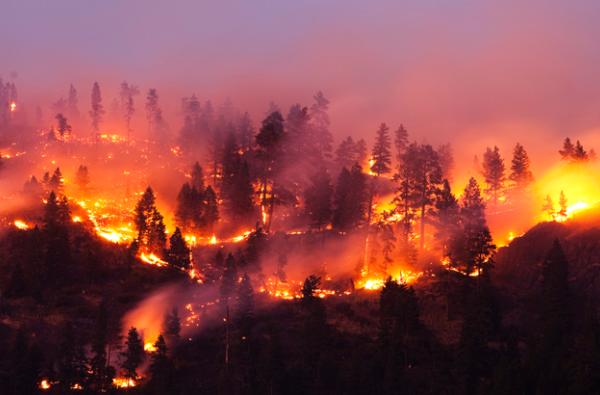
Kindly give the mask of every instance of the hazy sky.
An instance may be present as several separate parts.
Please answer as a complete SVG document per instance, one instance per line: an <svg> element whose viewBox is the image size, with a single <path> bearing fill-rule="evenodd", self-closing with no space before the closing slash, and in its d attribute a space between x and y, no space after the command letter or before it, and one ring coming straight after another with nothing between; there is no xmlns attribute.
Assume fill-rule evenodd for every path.
<svg viewBox="0 0 600 395"><path fill-rule="evenodd" d="M177 109L179 98L195 93L201 100L211 99L218 104L228 95L239 109L249 111L258 122L272 99L286 111L295 102L310 106L314 93L320 89L331 102L332 129L338 142L347 135L370 137L383 120L395 129L402 122L414 138L437 144L448 140L478 152L495 143L507 151L519 140L534 157L548 151L540 147L550 141L558 146L567 134L587 146L600 143L594 139L600 130L600 30L598 1L472 1L462 0L376 1L259 1L57 0L48 1L0 0L0 75L10 81L10 71L19 72L15 81L21 101L46 108L74 83L80 94L80 109L85 110L94 80L100 83L107 106L122 80L138 85L145 92L150 86L159 89L165 109Z"/></svg>

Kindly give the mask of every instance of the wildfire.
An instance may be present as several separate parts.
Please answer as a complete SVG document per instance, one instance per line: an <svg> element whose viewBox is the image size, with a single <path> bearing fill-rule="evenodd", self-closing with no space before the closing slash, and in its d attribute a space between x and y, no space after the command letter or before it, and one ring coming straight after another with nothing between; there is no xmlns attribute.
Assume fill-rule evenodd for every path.
<svg viewBox="0 0 600 395"><path fill-rule="evenodd" d="M163 266L168 264L164 261L157 257L152 253L148 255L147 256L144 252L140 255L140 259L147 263L159 266Z"/></svg>
<svg viewBox="0 0 600 395"><path fill-rule="evenodd" d="M155 352L156 350L156 349L153 344L154 343L148 342L146 342L144 346L144 350L147 352Z"/></svg>
<svg viewBox="0 0 600 395"><path fill-rule="evenodd" d="M45 390L50 388L50 385L47 380L43 380L40 384L40 388Z"/></svg>
<svg viewBox="0 0 600 395"><path fill-rule="evenodd" d="M567 217L569 217L573 212L578 210L587 208L588 206L588 204L587 203L583 203L580 198L580 200L577 203L567 207Z"/></svg>
<svg viewBox="0 0 600 395"><path fill-rule="evenodd" d="M25 230L29 228L30 227L23 222L18 220L14 222L14 224L15 226L20 229Z"/></svg>
<svg viewBox="0 0 600 395"><path fill-rule="evenodd" d="M113 379L113 384L117 387L123 388L130 387L135 387L135 383L132 379L120 378L117 378Z"/></svg>

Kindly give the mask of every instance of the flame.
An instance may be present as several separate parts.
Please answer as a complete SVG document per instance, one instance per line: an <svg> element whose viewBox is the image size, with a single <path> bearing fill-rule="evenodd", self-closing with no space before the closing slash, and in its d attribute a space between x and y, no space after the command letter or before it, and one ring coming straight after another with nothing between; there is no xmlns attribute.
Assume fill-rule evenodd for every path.
<svg viewBox="0 0 600 395"><path fill-rule="evenodd" d="M78 383L74 384L71 388L73 390L81 390L84 388L79 384Z"/></svg>
<svg viewBox="0 0 600 395"><path fill-rule="evenodd" d="M81 218L78 216L76 216L72 218L73 222L81 222Z"/></svg>
<svg viewBox="0 0 600 395"><path fill-rule="evenodd" d="M154 343L148 342L146 342L144 346L144 350L147 352L155 352L156 350L155 346L154 348Z"/></svg>
<svg viewBox="0 0 600 395"><path fill-rule="evenodd" d="M588 204L587 203L583 203L580 198L578 202L578 203L571 205L567 207L567 217L571 215L573 212L578 210L587 208L588 206Z"/></svg>
<svg viewBox="0 0 600 395"><path fill-rule="evenodd" d="M117 387L123 388L130 387L135 387L135 383L132 379L120 378L117 378L113 379L113 384Z"/></svg>
<svg viewBox="0 0 600 395"><path fill-rule="evenodd" d="M11 107L11 112L14 112L16 108L16 103L14 102L13 101L10 107Z"/></svg>
<svg viewBox="0 0 600 395"><path fill-rule="evenodd" d="M14 223L15 226L20 229L25 230L29 228L30 227L23 222L18 220L17 219Z"/></svg>
<svg viewBox="0 0 600 395"><path fill-rule="evenodd" d="M157 257L152 253L149 255L145 255L143 252L140 256L140 259L147 263L159 266L163 266L167 264L168 263L164 261Z"/></svg>
<svg viewBox="0 0 600 395"><path fill-rule="evenodd" d="M217 243L217 239L216 239L215 235L213 235L210 241L210 244L215 244Z"/></svg>
<svg viewBox="0 0 600 395"><path fill-rule="evenodd" d="M49 389L50 387L50 385L47 380L43 380L40 384L40 388L46 390L44 389Z"/></svg>

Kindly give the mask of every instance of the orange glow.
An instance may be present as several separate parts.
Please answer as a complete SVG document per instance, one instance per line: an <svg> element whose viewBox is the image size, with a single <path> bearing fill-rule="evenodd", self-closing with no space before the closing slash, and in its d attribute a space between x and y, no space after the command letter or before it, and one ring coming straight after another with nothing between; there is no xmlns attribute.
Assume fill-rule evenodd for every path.
<svg viewBox="0 0 600 395"><path fill-rule="evenodd" d="M146 342L144 346L144 350L147 352L155 352L156 350L156 349L153 344L155 343L147 342Z"/></svg>
<svg viewBox="0 0 600 395"><path fill-rule="evenodd" d="M16 108L16 103L14 102L12 102L11 107L11 112L14 112Z"/></svg>
<svg viewBox="0 0 600 395"><path fill-rule="evenodd" d="M113 384L117 387L123 388L130 387L135 387L135 383L132 379L120 378L117 378L113 379Z"/></svg>
<svg viewBox="0 0 600 395"><path fill-rule="evenodd" d="M158 266L163 266L167 264L168 263L164 261L157 257L152 253L148 255L147 256L144 252L140 255L140 259L147 263Z"/></svg>
<svg viewBox="0 0 600 395"><path fill-rule="evenodd" d="M18 220L14 222L14 224L15 226L20 229L25 230L29 228L30 227L23 222Z"/></svg>
<svg viewBox="0 0 600 395"><path fill-rule="evenodd" d="M50 385L47 380L43 380L40 384L40 388L43 389L49 389L50 387Z"/></svg>

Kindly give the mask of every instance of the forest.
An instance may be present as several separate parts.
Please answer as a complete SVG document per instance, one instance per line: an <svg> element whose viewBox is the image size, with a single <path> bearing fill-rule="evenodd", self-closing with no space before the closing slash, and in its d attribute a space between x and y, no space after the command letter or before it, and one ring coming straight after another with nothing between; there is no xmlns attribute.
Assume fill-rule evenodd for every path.
<svg viewBox="0 0 600 395"><path fill-rule="evenodd" d="M336 143L331 130L330 102L319 90L310 105L292 104L287 112L272 101L261 116L238 110L229 98L217 107L192 95L181 99L176 114L164 111L160 92L122 82L111 105L105 105L97 82L83 95L73 86L49 106L49 116L39 106L32 112L19 97L14 83L0 81L0 389L3 394L491 394L600 394L600 323L596 309L600 296L598 159L595 151L568 137L555 143L551 177L535 178L526 148L514 140L511 152L502 154L497 145L469 154L469 168L457 168L451 141L438 145L418 143L407 125L375 124L367 139L348 136Z"/></svg>

